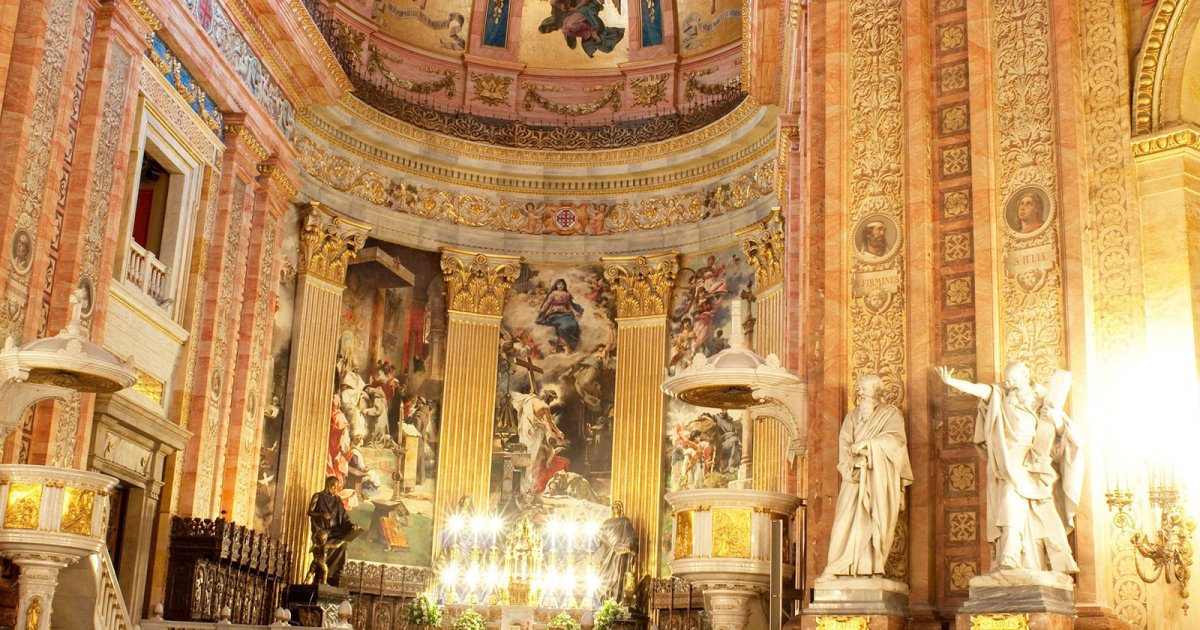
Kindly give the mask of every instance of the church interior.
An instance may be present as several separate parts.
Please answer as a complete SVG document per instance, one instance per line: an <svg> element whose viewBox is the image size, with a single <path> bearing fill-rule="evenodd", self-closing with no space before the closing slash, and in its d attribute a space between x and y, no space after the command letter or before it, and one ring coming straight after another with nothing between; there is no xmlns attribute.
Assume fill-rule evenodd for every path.
<svg viewBox="0 0 1200 630"><path fill-rule="evenodd" d="M1190 582L1200 482L1200 4L1178 0L9 0L0 10L0 320L0 629L199 630L213 627L500 630L1019 630L1200 628L1200 602Z"/></svg>

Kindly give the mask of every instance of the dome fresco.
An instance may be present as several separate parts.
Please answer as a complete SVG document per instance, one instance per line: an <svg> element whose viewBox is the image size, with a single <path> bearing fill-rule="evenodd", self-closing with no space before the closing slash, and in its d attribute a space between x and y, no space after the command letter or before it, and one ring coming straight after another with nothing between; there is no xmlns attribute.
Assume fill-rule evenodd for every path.
<svg viewBox="0 0 1200 630"><path fill-rule="evenodd" d="M354 87L355 96L383 113L426 130L493 145L558 150L617 148L656 142L698 129L728 114L745 98L741 83L741 8L737 0L689 0L632 3L627 0L446 0L379 0L326 6L310 3L316 21Z"/></svg>

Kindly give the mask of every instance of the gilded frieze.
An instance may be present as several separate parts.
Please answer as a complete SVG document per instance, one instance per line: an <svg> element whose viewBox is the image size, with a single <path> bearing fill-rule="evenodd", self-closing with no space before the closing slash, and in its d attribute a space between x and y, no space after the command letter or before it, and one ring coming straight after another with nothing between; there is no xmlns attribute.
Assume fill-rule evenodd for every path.
<svg viewBox="0 0 1200 630"><path fill-rule="evenodd" d="M305 208L300 236L299 273L312 275L339 285L344 282L346 269L349 262L365 244L368 227L331 214L322 204L313 201Z"/></svg>
<svg viewBox="0 0 1200 630"><path fill-rule="evenodd" d="M605 278L617 295L616 305L618 318L635 318L667 315L676 276L679 270L678 254L671 253L653 256L639 256L633 259L603 258Z"/></svg>
<svg viewBox="0 0 1200 630"><path fill-rule="evenodd" d="M783 266L785 241L784 220L779 207L775 207L769 216L763 220L738 233L739 241L747 259L754 268L755 274L755 289L760 292L779 284L783 279Z"/></svg>
<svg viewBox="0 0 1200 630"><path fill-rule="evenodd" d="M905 298L904 275L903 144L904 132L902 80L904 74L903 27L900 0L871 1L857 0L850 3L849 140L849 202L851 293L849 308L849 383L866 373L878 374L884 381L887 399L903 408L905 387Z"/></svg>
<svg viewBox="0 0 1200 630"><path fill-rule="evenodd" d="M193 79L193 74L171 50L159 36L155 35L145 54L152 64L166 79L169 83L210 130L220 138L224 133L223 115L216 104L202 87Z"/></svg>
<svg viewBox="0 0 1200 630"><path fill-rule="evenodd" d="M402 213L457 225L492 228L522 234L597 235L621 233L694 223L740 210L773 194L774 163L770 161L757 165L725 182L697 190L647 198L604 201L537 202L503 197L498 199L407 182L367 168L349 159L326 151L303 135L298 142L299 160L307 174L321 183L369 202Z"/></svg>
<svg viewBox="0 0 1200 630"><path fill-rule="evenodd" d="M520 271L520 258L505 256L491 256L444 249L441 266L446 285L448 308L452 311L497 317L502 316L505 294L515 281Z"/></svg>
<svg viewBox="0 0 1200 630"><path fill-rule="evenodd" d="M1057 212L1058 188L1054 141L1054 108L1051 83L1049 6L1047 0L995 0L994 63L996 94L994 111L998 152L996 163L996 197L1001 264L1001 361L1024 360L1039 381L1045 379L1053 369L1065 364L1065 338L1062 299L1062 280L1058 246L1059 217Z"/></svg>

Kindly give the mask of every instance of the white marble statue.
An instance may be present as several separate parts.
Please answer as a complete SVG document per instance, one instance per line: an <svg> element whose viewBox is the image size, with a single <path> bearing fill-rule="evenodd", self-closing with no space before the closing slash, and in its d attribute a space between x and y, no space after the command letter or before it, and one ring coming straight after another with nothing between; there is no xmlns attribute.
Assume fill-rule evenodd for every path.
<svg viewBox="0 0 1200 630"><path fill-rule="evenodd" d="M863 375L857 382L859 402L847 415L840 430L838 470L842 476L832 531L828 560L823 577L842 576L882 576L891 550L899 514L905 503L905 489L913 480L907 446L904 418L895 406L879 402L877 396L883 382L878 375Z"/></svg>
<svg viewBox="0 0 1200 630"><path fill-rule="evenodd" d="M992 570L1025 569L1071 573L1079 571L1066 536L1072 528L1082 488L1083 469L1080 454L1080 444L1069 419L1062 410L1070 384L1070 373L1060 370L1053 374L1047 388L1033 383L1029 369L1022 362L1013 362L1004 369L1005 382L988 385L974 383L954 378L949 367L939 367L935 371L948 386L981 399L975 426L974 441L986 458L987 538L992 544Z"/></svg>

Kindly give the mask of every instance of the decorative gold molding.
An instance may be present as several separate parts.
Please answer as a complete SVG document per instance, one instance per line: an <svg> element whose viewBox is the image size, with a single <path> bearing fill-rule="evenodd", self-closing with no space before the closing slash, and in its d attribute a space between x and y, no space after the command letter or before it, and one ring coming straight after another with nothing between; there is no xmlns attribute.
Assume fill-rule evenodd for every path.
<svg viewBox="0 0 1200 630"><path fill-rule="evenodd" d="M1133 155L1138 158L1150 156L1182 148L1195 148L1200 149L1200 131L1190 127L1184 127L1159 132L1155 135L1138 137L1133 139L1132 144Z"/></svg>
<svg viewBox="0 0 1200 630"><path fill-rule="evenodd" d="M161 21L150 7L146 4L145 0L129 0L130 5L134 8L135 12L148 24L153 32L160 30L162 25Z"/></svg>
<svg viewBox="0 0 1200 630"><path fill-rule="evenodd" d="M486 146L419 128L382 113L351 94L342 96L341 103L355 119L397 136L399 141L407 141L426 146L438 146L441 151L460 157L497 160L515 164L540 165L544 164L606 166L673 156L685 151L701 147L718 138L724 137L757 116L762 106L749 97L731 112L712 124L680 136L636 147L567 152L497 146ZM311 130L317 114L315 110L300 110L299 116Z"/></svg>
<svg viewBox="0 0 1200 630"><path fill-rule="evenodd" d="M816 630L869 630L869 618L864 616L817 616L815 622L816 626Z"/></svg>
<svg viewBox="0 0 1200 630"><path fill-rule="evenodd" d="M316 51L326 72L331 76L342 95L349 93L353 88L352 84L334 55L330 43L325 40L316 24L313 16L308 11L301 0L287 0L287 5L299 24L306 38Z"/></svg>
<svg viewBox="0 0 1200 630"><path fill-rule="evenodd" d="M748 85L741 76L731 78L719 83L712 84L702 83L699 78L715 72L716 68L711 68L701 71L690 71L685 73L685 87L684 96L685 100L690 102L695 99L696 95L719 96L727 95ZM743 59L743 64L747 63Z"/></svg>
<svg viewBox="0 0 1200 630"><path fill-rule="evenodd" d="M443 90L447 99L454 99L456 92L455 88L460 74L457 70L422 67L423 72L442 75L442 79L426 82L414 82L398 76L388 67L386 62L400 63L397 59L385 53L372 44L368 46L368 56L367 67L369 73L381 75L387 82L406 91L418 94L432 94Z"/></svg>
<svg viewBox="0 0 1200 630"><path fill-rule="evenodd" d="M516 256L487 255L444 248L442 252L441 267L446 284L447 303L450 311L496 317L502 316L505 295L519 274L521 258Z"/></svg>
<svg viewBox="0 0 1200 630"><path fill-rule="evenodd" d="M505 104L509 98L509 90L515 77L484 73L476 73L472 72L470 76L474 87L474 95L471 100L491 106L497 106Z"/></svg>
<svg viewBox="0 0 1200 630"><path fill-rule="evenodd" d="M1183 14L1187 0L1161 0L1157 4L1151 17L1142 48L1137 57L1136 82L1133 101L1134 135L1151 133L1159 120L1161 112L1161 104L1157 101L1162 81L1162 74L1167 63L1167 43L1178 22L1178 17Z"/></svg>
<svg viewBox="0 0 1200 630"><path fill-rule="evenodd" d="M775 193L778 200L782 202L786 199L788 178L790 163L791 143L799 134L799 127L790 125L780 126L777 142L777 147L775 185Z"/></svg>
<svg viewBox="0 0 1200 630"><path fill-rule="evenodd" d="M257 158L259 162L267 160L270 155L269 151L252 133L245 125L236 123L225 125L225 132L227 136L235 136L245 143L249 149Z"/></svg>
<svg viewBox="0 0 1200 630"><path fill-rule="evenodd" d="M637 77L630 79L630 85L635 105L648 108L666 100L666 93L668 74L663 73L654 75Z"/></svg>
<svg viewBox="0 0 1200 630"><path fill-rule="evenodd" d="M161 404L163 399L165 383L161 380L140 369L135 368L137 380L133 387L134 391L140 392L155 402Z"/></svg>
<svg viewBox="0 0 1200 630"><path fill-rule="evenodd" d="M311 275L339 285L343 284L348 263L364 245L369 227L333 214L323 204L313 201L305 208L303 214L303 224L300 235L299 273Z"/></svg>
<svg viewBox="0 0 1200 630"><path fill-rule="evenodd" d="M283 169L276 164L267 163L257 165L258 174L277 183L289 197L295 196L299 190L297 183L287 176Z"/></svg>
<svg viewBox="0 0 1200 630"><path fill-rule="evenodd" d="M783 281L783 263L785 239L784 222L780 207L772 208L771 213L760 222L738 231L737 235L743 250L755 271L755 293L762 293Z"/></svg>
<svg viewBox="0 0 1200 630"><path fill-rule="evenodd" d="M600 98L589 103L575 104L554 103L545 98L542 92L560 92L564 89L558 86L527 83L524 86L525 93L522 107L527 111L532 111L535 105L554 113L570 116L581 116L594 113L607 105L614 113L621 110L621 93L624 88L624 82L618 81L608 85L592 86L583 89L588 93L604 93Z"/></svg>
<svg viewBox="0 0 1200 630"><path fill-rule="evenodd" d="M601 261L604 266L604 275L616 294L617 319L624 319L657 316L666 316L670 307L670 301L679 267L679 255L673 252L649 256L625 257L602 257Z"/></svg>
<svg viewBox="0 0 1200 630"><path fill-rule="evenodd" d="M296 143L299 160L307 173L319 182L335 189L363 199L375 205L384 205L388 199L387 192L392 183L384 176L357 164L346 158L331 154L321 149L307 137L301 136Z"/></svg>

